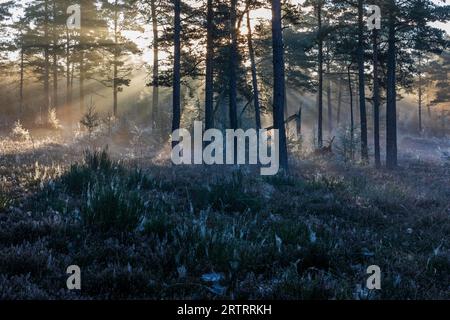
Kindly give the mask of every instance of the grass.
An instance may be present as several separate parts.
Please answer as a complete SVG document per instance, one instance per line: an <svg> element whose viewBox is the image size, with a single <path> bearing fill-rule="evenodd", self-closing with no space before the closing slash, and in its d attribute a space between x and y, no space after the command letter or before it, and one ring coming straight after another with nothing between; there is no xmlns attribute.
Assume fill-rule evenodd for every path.
<svg viewBox="0 0 450 320"><path fill-rule="evenodd" d="M0 212L0 298L127 299L237 299L449 299L450 227L446 179L449 175L447 167L433 168L435 175L442 177L442 183L426 184L431 169L425 166L413 172L414 176L408 176L401 170L395 173L356 167L336 170L303 167L300 174L265 177L232 169L150 166L138 169L134 165L112 160L105 151L86 154L78 163L65 166L61 174L51 166L44 171L45 163L38 167L47 174L32 175L22 187L31 189L29 197L21 199L11 210L5 206ZM82 272L82 290L78 292L65 290L65 269L72 264L80 265ZM366 269L371 264L378 264L382 271L382 290L374 292L365 291ZM213 281L205 280L210 273L217 279ZM31 166L25 175L37 169Z"/></svg>

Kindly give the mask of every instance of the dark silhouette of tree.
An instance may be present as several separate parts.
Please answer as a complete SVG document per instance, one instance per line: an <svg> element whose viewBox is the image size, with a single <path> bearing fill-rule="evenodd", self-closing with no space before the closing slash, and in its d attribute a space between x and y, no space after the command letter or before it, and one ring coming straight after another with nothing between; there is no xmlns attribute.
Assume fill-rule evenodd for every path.
<svg viewBox="0 0 450 320"><path fill-rule="evenodd" d="M273 128L279 130L279 157L280 165L286 172L288 169L288 158L286 140L286 136L284 120L285 94L285 76L284 53L282 26L282 21L281 4L280 0L272 0L272 31L273 53L273 72L274 76L273 99Z"/></svg>
<svg viewBox="0 0 450 320"><path fill-rule="evenodd" d="M172 132L180 128L181 114L181 0L174 0L174 50L173 73L173 109L172 128ZM173 140L172 145L177 144Z"/></svg>

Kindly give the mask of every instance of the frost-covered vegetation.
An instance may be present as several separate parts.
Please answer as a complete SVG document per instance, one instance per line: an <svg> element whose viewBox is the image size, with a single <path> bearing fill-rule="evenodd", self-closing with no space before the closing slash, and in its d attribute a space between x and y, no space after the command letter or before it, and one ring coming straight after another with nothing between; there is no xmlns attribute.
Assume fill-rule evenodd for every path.
<svg viewBox="0 0 450 320"><path fill-rule="evenodd" d="M334 299L386 299L449 298L450 250L449 187L450 167L446 164L432 164L414 160L408 161L406 166L394 172L361 167L328 157L308 157L298 162L291 174L263 178L250 168L176 167L138 162L134 160L114 160L114 151L89 151L83 155L59 144L45 145L17 158L5 152L0 164L2 183L0 202L0 299L23 298L140 298L163 299L179 298ZM383 270L382 291L365 290L366 268L374 263ZM82 272L82 291L66 290L66 267L72 264L80 265Z"/></svg>

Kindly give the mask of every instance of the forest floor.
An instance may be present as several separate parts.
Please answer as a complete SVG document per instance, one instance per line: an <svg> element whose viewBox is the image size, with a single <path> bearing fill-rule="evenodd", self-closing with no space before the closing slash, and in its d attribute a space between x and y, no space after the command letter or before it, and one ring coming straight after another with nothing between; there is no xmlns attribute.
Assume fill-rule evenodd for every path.
<svg viewBox="0 0 450 320"><path fill-rule="evenodd" d="M306 158L293 162L290 174L263 178L248 168L172 167L165 160L150 161L151 156L125 160L126 148L110 148L109 154L103 152L83 153L86 143L66 144L64 140L42 136L26 142L17 142L5 137L0 140L0 299L232 299L450 299L450 160L418 157L405 152L397 170L391 171L341 162L334 157ZM81 266L82 289L70 291L66 286L66 268L71 265ZM381 290L366 289L367 269L370 265L378 265L382 271Z"/></svg>

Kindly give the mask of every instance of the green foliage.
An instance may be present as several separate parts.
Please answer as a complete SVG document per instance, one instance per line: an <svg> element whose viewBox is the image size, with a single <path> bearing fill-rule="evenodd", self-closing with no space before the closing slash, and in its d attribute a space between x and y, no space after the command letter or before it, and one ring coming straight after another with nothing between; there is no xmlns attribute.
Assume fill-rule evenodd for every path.
<svg viewBox="0 0 450 320"><path fill-rule="evenodd" d="M88 168L94 171L97 171L103 173L109 173L113 168L113 163L108 154L107 149L103 149L102 151L85 151L85 163L87 167Z"/></svg>
<svg viewBox="0 0 450 320"><path fill-rule="evenodd" d="M338 144L336 147L337 153L341 160L345 162L354 162L359 149L361 142L357 127L352 130L351 128L345 128L340 130L338 134Z"/></svg>
<svg viewBox="0 0 450 320"><path fill-rule="evenodd" d="M198 210L207 208L209 206L215 210L222 210L226 212L242 212L246 210L250 210L253 212L258 212L262 206L262 199L254 192L245 187L244 177L241 171L233 172L232 178L219 181L207 187L201 186L195 187L190 192L193 207Z"/></svg>
<svg viewBox="0 0 450 320"><path fill-rule="evenodd" d="M445 236L450 229L447 213L448 202L445 190L423 197L391 177L392 172L377 171L376 175L360 174L360 167L348 173L348 168L335 175L328 171L326 175L317 173L316 168L302 167L302 176L284 175L263 178L237 170L231 178L230 171L197 170L159 166L141 170L110 159L105 151L87 153L84 163L71 167L62 177L61 183L48 184L19 209L2 216L0 223L1 258L0 297L20 296L62 298L62 291L53 289L63 280L60 273L69 259L83 268L84 289L82 293L71 293L71 298L174 299L200 298L209 299L345 299L360 298L369 299L448 298L448 241ZM383 278L383 291L369 294L364 290L366 267L375 263L388 272ZM18 284L19 279L27 282L33 290L26 293ZM214 283L204 279L209 274L216 276ZM434 169L448 175L445 167L439 166ZM423 177L428 177L430 168L423 169ZM371 179L381 179L382 183L372 183ZM39 284L40 291L34 289L33 284Z"/></svg>
<svg viewBox="0 0 450 320"><path fill-rule="evenodd" d="M87 129L89 138L90 140L92 137L93 132L100 126L100 119L99 114L95 111L95 107L91 102L91 104L88 108L88 109L80 121L81 124Z"/></svg>
<svg viewBox="0 0 450 320"><path fill-rule="evenodd" d="M89 188L85 197L86 202L82 210L81 218L85 225L101 231L108 231L112 230L121 231L131 231L135 229L140 221L145 211L145 207L142 200L137 192L132 192L123 190L121 185L112 184L106 185L100 185L96 184Z"/></svg>
<svg viewBox="0 0 450 320"><path fill-rule="evenodd" d="M62 182L68 191L77 195L81 195L86 190L89 185L94 183L99 180L109 179L104 175L112 175L113 164L108 155L106 149L101 151L85 151L85 155L84 164L73 164L67 172L62 176Z"/></svg>
<svg viewBox="0 0 450 320"><path fill-rule="evenodd" d="M5 193L0 189L0 212L1 212L7 209L12 202L11 198Z"/></svg>

